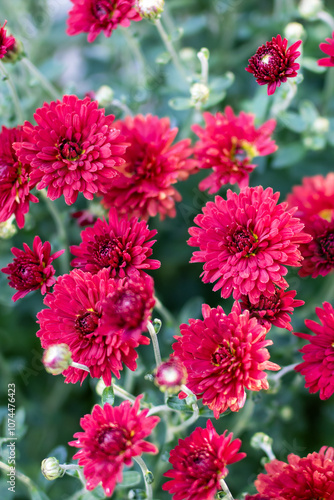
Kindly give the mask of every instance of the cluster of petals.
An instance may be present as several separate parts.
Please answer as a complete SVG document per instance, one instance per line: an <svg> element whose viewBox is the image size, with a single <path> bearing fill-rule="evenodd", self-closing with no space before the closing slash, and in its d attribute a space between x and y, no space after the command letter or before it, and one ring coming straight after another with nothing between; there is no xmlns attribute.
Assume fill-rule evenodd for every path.
<svg viewBox="0 0 334 500"><path fill-rule="evenodd" d="M324 301L323 308L316 308L316 312L320 320L321 324L311 320L305 320L305 324L315 335L298 332L294 332L295 335L310 342L299 351L303 354L303 362L295 367L295 370L301 373L305 378L305 387L308 388L310 393L315 393L320 391L320 399L325 400L332 396L334 392L334 309L330 303Z"/></svg>
<svg viewBox="0 0 334 500"><path fill-rule="evenodd" d="M317 62L319 66L332 67L334 66L334 32L333 30L332 37L333 38L326 38L326 43L320 43L319 47L322 52L323 52L330 57L328 57L319 59Z"/></svg>
<svg viewBox="0 0 334 500"><path fill-rule="evenodd" d="M297 292L294 290L285 291L281 289L276 289L273 295L266 297L261 295L258 302L252 304L247 296L242 296L241 305L242 310L248 309L250 313L250 317L255 317L260 324L264 326L269 331L272 325L292 331L293 329L291 325L291 316L295 308L303 305L304 301L296 299L295 298Z"/></svg>
<svg viewBox="0 0 334 500"><path fill-rule="evenodd" d="M13 262L7 265L7 267L1 269L2 273L8 274L9 286L19 291L13 295L12 301L14 301L25 296L30 292L39 288L42 294L47 293L56 281L54 276L55 272L52 262L65 252L61 250L51 255L51 244L47 241L43 244L39 236L35 236L33 243L32 249L25 243L23 243L23 250L13 247L11 250L14 256Z"/></svg>
<svg viewBox="0 0 334 500"><path fill-rule="evenodd" d="M249 500L312 500L317 499L326 500L330 500L334 498L334 448L323 446L319 452L313 452L302 458L294 454L288 455L288 463L275 459L265 465L266 474L261 473L255 481L255 485L259 495L245 497Z"/></svg>
<svg viewBox="0 0 334 500"><path fill-rule="evenodd" d="M301 277L310 276L314 278L320 275L324 276L333 270L334 266L334 173L330 173L325 177L319 175L303 178L302 186L294 186L291 194L287 195L287 201L290 207L297 207L296 216L298 216L305 225L305 230L312 236L312 240L308 243L300 245L300 249L303 257L302 267L299 272Z"/></svg>
<svg viewBox="0 0 334 500"><path fill-rule="evenodd" d="M75 441L72 441L68 444L81 449L72 457L78 460L79 465L83 467L83 472L86 479L86 489L92 490L101 483L106 496L112 496L116 483L122 482L122 476L123 466L132 466L132 457L141 456L143 452L156 454L158 450L156 446L144 440L152 431L160 420L158 416L147 416L148 409L140 410L140 401L143 396L138 396L132 406L129 401L124 401L118 406L112 406L106 402L102 409L98 404L94 406L91 414L87 414L79 421L83 431L74 434Z"/></svg>
<svg viewBox="0 0 334 500"><path fill-rule="evenodd" d="M297 71L301 66L294 61L301 55L298 49L302 42L300 39L288 48L287 47L288 41L285 37L283 40L279 33L276 37L272 37L272 40L261 46L249 60L249 65L245 68L248 72L253 74L256 80L259 85L268 85L267 90L268 95L272 95L279 86L289 78L297 76Z"/></svg>
<svg viewBox="0 0 334 500"><path fill-rule="evenodd" d="M254 157L267 155L276 151L277 147L274 141L270 137L276 125L276 120L270 119L257 129L254 125L255 115L243 112L236 116L230 106L227 106L224 113L217 112L215 116L208 112L203 114L205 124L204 128L197 124L193 125L192 129L200 140L195 144L194 151L195 156L201 169L212 168L213 172L205 179L200 182L199 186L201 190L209 189L209 194L216 193L224 185L228 183L232 184L237 183L240 188L248 186L249 175L256 166L252 161Z"/></svg>
<svg viewBox="0 0 334 500"><path fill-rule="evenodd" d="M6 19L2 27L0 26L0 59L4 58L6 56L7 52L13 49L15 45L16 41L13 35L7 35L7 31L5 27L7 22L7 20Z"/></svg>
<svg viewBox="0 0 334 500"><path fill-rule="evenodd" d="M153 279L147 275L118 279L110 278L109 270L105 269L94 275L76 268L67 275L59 277L52 293L46 296L44 302L48 309L44 309L37 314L40 330L36 333L41 340L42 347L46 348L52 345L64 343L68 345L71 352L73 361L87 366L90 370L91 377L98 378L102 377L105 384L110 387L113 373L118 379L124 363L130 370L135 370L137 354L135 348L140 345L149 344L149 339L141 334L145 329L155 302L153 296ZM70 367L62 373L66 376L65 382L70 383L82 382L89 373L80 369Z"/></svg>
<svg viewBox="0 0 334 500"><path fill-rule="evenodd" d="M177 342L172 345L176 355L183 363L187 372L187 379L186 386L212 410L216 419L229 408L233 411L237 411L244 406L246 395L245 389L256 391L270 388L264 370L279 370L280 366L269 361L270 356L266 346L271 345L272 341L265 338L267 331L255 318L250 318L249 311L242 312L240 304L236 302L233 306L231 313L227 316L221 307L211 308L205 304L202 308L203 320L189 319L189 325L183 323L180 327L181 336L175 337Z"/></svg>
<svg viewBox="0 0 334 500"><path fill-rule="evenodd" d="M26 121L22 129L28 137L22 141L13 144L20 162L31 165L31 184L39 189L48 188L48 197L54 200L63 195L67 204L71 205L76 201L79 191L87 198L91 201L96 193L105 191L105 184L118 175L115 169L125 161L121 158L127 146L119 138L120 131L112 126L114 115L105 116L103 109L98 109L98 103L87 97L82 100L74 95L65 95L62 100L44 104L42 108L38 108L34 115L37 126Z"/></svg>
<svg viewBox="0 0 334 500"><path fill-rule="evenodd" d="M174 468L168 471L163 475L171 479L163 485L163 490L167 490L172 495L174 500L212 500L217 492L221 489L219 481L225 477L228 473L227 465L237 462L244 458L246 454L239 451L242 442L238 439L233 440L233 433L227 434L227 429L221 436L217 432L209 419L205 428L197 427L189 436L184 439L180 439L177 446L171 451L169 461Z"/></svg>
<svg viewBox="0 0 334 500"><path fill-rule="evenodd" d="M160 267L160 261L148 258L152 255L152 247L156 240L151 239L157 234L157 230L150 230L145 221L138 221L137 217L133 217L129 220L125 217L118 218L116 209L111 209L109 213L109 221L98 219L95 223L93 227L89 227L80 233L82 241L78 246L73 245L70 248L71 253L77 257L71 261L72 267L77 267L93 274L104 268L109 268L111 277L123 277L141 273L147 270L156 269Z"/></svg>
<svg viewBox="0 0 334 500"><path fill-rule="evenodd" d="M67 34L71 36L81 33L88 33L87 38L88 42L93 42L102 30L106 37L110 37L113 31L119 26L128 27L132 21L141 21L141 17L135 8L135 0L71 0L73 6L69 13Z"/></svg>
<svg viewBox="0 0 334 500"><path fill-rule="evenodd" d="M178 128L171 128L169 118L160 118L149 114L145 116L139 114L133 118L129 117L115 123L124 138L130 145L123 156L126 161L119 170L123 174L110 183L108 190L103 198L103 203L107 208L116 207L119 214L133 215L146 220L159 214L161 219L176 216L175 202L181 200L181 194L172 186L178 181L186 180L189 175L196 172L195 161L189 158L193 151L190 145L190 139L185 139L172 144L178 132Z"/></svg>
<svg viewBox="0 0 334 500"><path fill-rule="evenodd" d="M29 164L19 162L15 151L13 147L13 143L22 141L26 138L21 127L13 128L7 128L3 126L0 133L0 223L7 221L14 213L19 229L23 228L25 223L25 215L29 210L29 202L38 202L38 199L30 192L29 177L31 168Z"/></svg>
<svg viewBox="0 0 334 500"><path fill-rule="evenodd" d="M239 194L227 191L227 201L217 195L214 202L208 202L203 209L203 213L195 217L194 222L200 227L190 227L189 232L191 237L188 241L189 246L196 246L201 249L193 253L191 262L204 262L202 280L206 283L218 282L214 285L213 291L221 289L221 297L226 298L233 294L233 298L239 300L242 295L247 295L252 304L256 304L261 296L270 297L275 293L276 287L284 289L289 285L283 277L288 273L286 266L300 266L302 260L299 245L310 241L312 237L302 231L304 226L299 219L293 217L294 209L288 209L287 203L278 204L279 194L268 188L264 190L262 186L244 188Z"/></svg>

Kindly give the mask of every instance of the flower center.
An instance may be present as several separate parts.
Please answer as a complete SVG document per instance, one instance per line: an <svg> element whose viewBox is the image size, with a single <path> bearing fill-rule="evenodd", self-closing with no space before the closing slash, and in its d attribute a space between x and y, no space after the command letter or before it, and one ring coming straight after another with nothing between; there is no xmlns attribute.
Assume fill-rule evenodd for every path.
<svg viewBox="0 0 334 500"><path fill-rule="evenodd" d="M329 222L331 221L334 210L332 209L325 209L321 211L318 214L321 218L327 220Z"/></svg>
<svg viewBox="0 0 334 500"><path fill-rule="evenodd" d="M99 20L99 21L103 21L110 20L112 16L115 6L114 7L115 2L114 1L106 0L101 0L97 1L95 6L93 6L94 13L95 15Z"/></svg>
<svg viewBox="0 0 334 500"><path fill-rule="evenodd" d="M213 457L207 450L195 450L192 454L191 452L189 456L186 460L188 470L191 471L191 475L194 477L203 479L204 478L210 478L217 473Z"/></svg>
<svg viewBox="0 0 334 500"><path fill-rule="evenodd" d="M99 445L100 449L109 454L115 454L119 455L120 453L125 451L128 445L130 444L127 436L125 430L117 427L109 427L102 430L97 437L97 441Z"/></svg>
<svg viewBox="0 0 334 500"><path fill-rule="evenodd" d="M93 311L91 312L87 311L82 315L77 317L75 321L75 327L83 336L90 334L94 332L98 325L99 317L97 313Z"/></svg>
<svg viewBox="0 0 334 500"><path fill-rule="evenodd" d="M269 63L271 56L271 54L267 53L268 54L262 55L264 56L260 59L261 63L267 65Z"/></svg>
<svg viewBox="0 0 334 500"><path fill-rule="evenodd" d="M72 141L68 141L67 139L64 139L59 145L60 156L64 159L72 161L77 160L80 156L82 152L80 146L76 143Z"/></svg>
<svg viewBox="0 0 334 500"><path fill-rule="evenodd" d="M243 257L248 257L256 254L258 243L258 239L257 235L250 230L239 225L236 229L231 229L230 233L227 237L227 245L231 253L234 254L240 253Z"/></svg>
<svg viewBox="0 0 334 500"><path fill-rule="evenodd" d="M247 297L244 303L244 307L250 311L251 317L255 317L260 320L264 318L272 319L274 317L280 312L281 303L281 299L279 294L277 289L274 294L269 297L265 297L264 295L260 295L259 300L255 305L251 303Z"/></svg>
<svg viewBox="0 0 334 500"><path fill-rule="evenodd" d="M318 238L318 243L320 247L321 252L326 260L326 261L332 265L334 265L334 233L332 232L328 232L325 236Z"/></svg>

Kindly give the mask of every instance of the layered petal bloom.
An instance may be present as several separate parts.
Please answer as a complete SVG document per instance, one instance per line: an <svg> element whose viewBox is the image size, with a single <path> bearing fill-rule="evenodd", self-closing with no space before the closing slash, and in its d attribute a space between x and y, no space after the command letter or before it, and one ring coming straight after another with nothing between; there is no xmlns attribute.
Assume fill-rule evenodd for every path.
<svg viewBox="0 0 334 500"><path fill-rule="evenodd" d="M65 252L61 250L51 255L51 244L47 241L43 244L39 236L35 236L32 249L25 243L23 243L23 250L13 247L11 250L14 256L13 262L6 267L1 269L3 273L8 274L9 286L19 291L13 295L12 301L14 301L25 296L30 292L34 290L40 289L42 294L47 293L56 281L54 276L55 272L52 262Z"/></svg>
<svg viewBox="0 0 334 500"><path fill-rule="evenodd" d="M334 448L323 446L319 452L313 452L302 458L294 454L288 455L288 463L275 459L265 465L267 474L261 473L255 482L255 486L261 495L249 498L263 500L312 500L316 499L331 500L334 498Z"/></svg>
<svg viewBox="0 0 334 500"><path fill-rule="evenodd" d="M82 243L78 246L70 246L70 252L77 257L71 261L71 265L92 273L96 273L103 268L109 268L111 277L118 277L122 278L134 274L138 274L150 269L156 269L160 267L160 261L148 258L152 255L152 247L156 240L150 239L157 234L157 230L149 230L148 226L145 221L138 221L137 217L132 217L129 221L125 216L119 219L115 209L111 209L109 215L109 221L98 219L92 228L87 228L81 233Z"/></svg>
<svg viewBox="0 0 334 500"><path fill-rule="evenodd" d="M200 182L199 186L201 190L209 189L210 194L215 193L224 185L228 183L236 183L241 187L248 186L249 175L257 165L252 163L253 157L269 155L277 149L276 143L270 137L276 125L276 121L272 118L256 129L254 125L254 115L242 112L238 116L234 115L232 108L227 106L224 113L217 112L215 116L207 112L203 114L206 126L203 128L197 124L193 125L192 129L200 140L195 144L194 153L201 169L212 168L213 172L205 179Z"/></svg>
<svg viewBox="0 0 334 500"><path fill-rule="evenodd" d="M174 352L184 365L188 375L186 386L212 410L216 418L229 408L233 411L237 411L244 406L246 398L245 389L256 391L270 388L264 370L280 370L279 366L269 361L270 356L266 346L271 345L273 341L265 339L267 331L255 318L250 318L249 311L242 312L239 303L235 303L230 314L226 315L220 306L212 309L207 305L203 305L202 312L204 320L189 319L189 325L183 323L179 328L182 336L176 337L177 342L173 344Z"/></svg>
<svg viewBox="0 0 334 500"><path fill-rule="evenodd" d="M282 41L282 36L278 34L277 37L272 37L272 40L261 46L249 60L249 65L244 69L253 74L256 80L259 85L268 85L267 90L268 95L274 94L276 88L280 86L282 82L286 82L288 78L297 77L297 71L301 66L294 61L301 55L298 49L302 42L300 39L288 48L287 47L288 41L285 37Z"/></svg>
<svg viewBox="0 0 334 500"><path fill-rule="evenodd" d="M106 496L112 496L117 482L122 482L122 472L124 465L131 466L133 457L139 456L143 453L151 453L155 454L159 451L156 446L144 440L152 431L160 420L158 416L147 416L148 409L140 410L140 400L143 396L138 396L132 407L129 401L124 401L118 406L112 406L106 402L102 408L98 405L94 406L91 414L87 414L79 421L83 431L74 434L75 441L71 441L68 445L80 448L73 458L78 460L79 465L83 467L83 472L87 481L86 488L91 491L101 482Z"/></svg>
<svg viewBox="0 0 334 500"><path fill-rule="evenodd" d="M29 139L13 144L20 162L30 164L32 168L31 177L31 183L39 189L48 188L48 195L53 201L63 195L67 204L71 206L76 200L79 192L82 192L86 199L92 200L95 193L105 191L105 183L119 174L115 169L125 161L120 156L124 154L126 146L119 137L120 132L112 126L114 115L105 116L103 109L98 109L98 103L87 98L80 100L74 95L65 95L62 100L44 104L42 108L38 108L34 115L36 126L26 122L23 128Z"/></svg>
<svg viewBox="0 0 334 500"><path fill-rule="evenodd" d="M255 317L260 324L264 326L269 331L272 325L292 331L293 329L291 325L291 316L295 308L303 305L305 301L299 300L294 298L297 292L294 290L288 291L284 291L280 289L276 289L273 295L268 297L261 295L258 302L252 305L247 295L242 297L241 306L242 310L247 309L250 313L250 317Z"/></svg>
<svg viewBox="0 0 334 500"><path fill-rule="evenodd" d="M160 213L161 220L167 216L172 217L176 216L175 201L181 201L181 194L172 186L178 181L187 179L189 175L195 172L195 161L188 158L192 153L189 139L182 140L172 145L179 129L175 128L171 129L169 119L150 115L138 115L133 118L127 117L122 121L116 123L126 141L130 144L124 156L126 162L120 169L123 174L113 181L103 199L103 203L107 208L115 207L120 214L134 215L142 219L147 219Z"/></svg>
<svg viewBox="0 0 334 500"><path fill-rule="evenodd" d="M305 225L305 229L312 237L311 241L300 246L300 250L304 259L299 274L303 277L311 275L314 278L320 275L324 276L333 270L334 266L334 173L330 173L325 177L319 175L303 178L302 186L294 186L291 194L287 195L287 201L290 207L298 207L295 213Z"/></svg>
<svg viewBox="0 0 334 500"><path fill-rule="evenodd" d="M141 21L141 17L135 8L135 0L70 0L74 4L69 13L67 35L76 35L83 32L88 34L87 38L88 42L93 42L102 30L106 37L110 37L113 31L119 26L128 27L132 21Z"/></svg>
<svg viewBox="0 0 334 500"><path fill-rule="evenodd" d="M14 46L16 41L13 35L7 35L7 31L5 28L7 21L6 19L2 27L0 26L0 59L4 58L6 55L8 51L12 50Z"/></svg>
<svg viewBox="0 0 334 500"><path fill-rule="evenodd" d="M112 374L119 378L124 363L130 370L135 370L137 354L135 348L141 345L149 344L149 339L141 334L145 329L155 302L153 298L153 279L149 276L135 276L131 279L127 278L115 280L111 278L108 269L103 269L96 275L80 270L72 270L70 274L59 277L52 294L47 295L43 302L50 309L44 309L37 314L40 329L37 333L43 348L56 344L64 343L68 345L71 351L73 361L86 365L90 370L90 376L97 378L102 377L107 386L111 386ZM89 373L74 367L70 367L62 373L66 377L65 382L70 383L82 382Z"/></svg>
<svg viewBox="0 0 334 500"><path fill-rule="evenodd" d="M219 481L225 477L228 473L227 465L237 462L244 458L246 454L239 451L242 442L238 439L233 440L233 433L227 434L227 429L221 436L217 432L209 419L205 428L197 427L189 436L184 439L180 439L177 446L171 451L169 461L174 468L168 471L163 475L172 479L163 485L163 490L169 491L173 496L173 500L213 500L217 491L221 489Z"/></svg>
<svg viewBox="0 0 334 500"><path fill-rule="evenodd" d="M23 228L25 223L25 215L29 210L29 202L37 203L38 199L30 192L29 177L31 169L29 164L20 162L12 146L14 142L22 141L26 139L21 127L13 128L9 129L3 126L0 133L0 223L7 221L14 213L19 229Z"/></svg>
<svg viewBox="0 0 334 500"><path fill-rule="evenodd" d="M287 203L277 204L279 195L270 188L264 190L262 186L245 188L238 194L228 190L226 200L217 195L214 202L208 202L203 209L203 213L195 217L194 222L199 226L188 229L191 237L188 241L189 246L198 246L200 250L194 252L190 262L204 262L202 280L206 283L217 281L213 289L215 291L221 289L221 297L226 298L233 294L233 298L237 300L243 295L248 295L250 302L255 305L262 296L269 297L275 293L276 287L284 289L289 285L284 278L287 273L287 266L300 266L302 260L299 245L310 241L312 237L302 231L304 226L298 219L293 217L294 209L288 210Z"/></svg>
<svg viewBox="0 0 334 500"><path fill-rule="evenodd" d="M326 43L320 43L319 47L322 52L323 52L330 57L328 57L319 59L317 62L319 66L324 66L329 67L334 66L334 32L333 30L332 37L333 38L326 38Z"/></svg>
<svg viewBox="0 0 334 500"><path fill-rule="evenodd" d="M324 301L323 308L316 308L316 312L320 320L321 325L312 320L305 320L305 325L316 335L307 334L299 332L294 332L295 335L310 342L304 346L300 351L303 355L303 362L295 367L295 370L301 373L305 378L305 387L308 388L310 393L314 393L320 391L320 399L325 400L332 396L334 392L334 309L330 303Z"/></svg>

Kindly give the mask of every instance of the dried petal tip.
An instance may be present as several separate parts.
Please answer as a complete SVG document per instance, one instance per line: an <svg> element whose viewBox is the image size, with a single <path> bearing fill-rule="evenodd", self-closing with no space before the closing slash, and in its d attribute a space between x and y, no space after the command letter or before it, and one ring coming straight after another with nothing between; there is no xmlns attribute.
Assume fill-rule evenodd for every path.
<svg viewBox="0 0 334 500"><path fill-rule="evenodd" d="M139 14L144 18L154 21L160 18L164 8L164 0L136 0L136 7Z"/></svg>
<svg viewBox="0 0 334 500"><path fill-rule="evenodd" d="M69 349L68 345L63 343L64 344L56 344L51 346L45 350L42 361L47 372L56 375L60 374L71 365L71 353Z"/></svg>
<svg viewBox="0 0 334 500"><path fill-rule="evenodd" d="M45 459L44 459L41 464L41 471L45 478L50 481L54 480L63 476L65 471L60 467L59 462L55 457L49 457Z"/></svg>

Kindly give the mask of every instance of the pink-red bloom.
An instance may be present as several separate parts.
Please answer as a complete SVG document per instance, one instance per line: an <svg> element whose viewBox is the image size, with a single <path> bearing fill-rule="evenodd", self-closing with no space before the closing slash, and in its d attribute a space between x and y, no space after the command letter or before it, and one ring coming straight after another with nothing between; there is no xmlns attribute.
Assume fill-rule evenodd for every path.
<svg viewBox="0 0 334 500"><path fill-rule="evenodd" d="M329 57L319 59L317 62L319 66L324 66L329 67L334 66L334 32L333 30L332 37L333 38L326 38L326 43L320 43L319 47L321 51L328 55Z"/></svg>
<svg viewBox="0 0 334 500"><path fill-rule="evenodd" d="M325 177L319 175L303 178L302 186L294 186L292 193L287 196L287 201L290 207L297 207L296 216L298 216L305 225L305 231L309 233L312 237L311 241L300 246L301 253L304 259L299 274L303 277L310 275L314 278L320 275L324 276L333 270L334 266L334 174L330 173Z"/></svg>
<svg viewBox="0 0 334 500"><path fill-rule="evenodd" d="M110 37L113 31L119 26L128 27L131 21L141 21L141 17L135 8L135 0L70 0L74 4L69 13L67 35L76 35L83 32L88 33L87 42L93 42L102 30L106 37Z"/></svg>
<svg viewBox="0 0 334 500"><path fill-rule="evenodd" d="M137 354L135 348L141 345L149 344L149 339L141 334L145 328L155 302L153 298L153 279L147 275L117 280L110 278L109 271L105 269L94 275L80 270L72 270L69 275L60 276L54 288L54 292L46 296L44 303L50 309L44 309L37 314L40 329L37 334L41 339L42 348L46 348L53 344L64 343L68 345L71 351L73 361L86 365L90 370L90 376L97 378L102 377L107 386L111 386L112 374L119 378L124 363L131 370L135 371ZM66 376L65 382L70 383L82 382L87 377L88 372L70 367L62 373Z"/></svg>
<svg viewBox="0 0 334 500"><path fill-rule="evenodd" d="M208 305L203 305L202 312L204 320L189 319L189 325L183 323L180 328L181 336L175 337L178 341L172 345L176 355L183 363L187 371L188 376L186 386L212 410L216 418L229 408L233 411L237 411L244 406L246 398L245 389L256 391L270 388L264 370L279 370L279 366L269 361L270 356L266 346L271 345L273 341L265 339L267 331L255 318L250 318L249 311L242 312L239 303L235 303L230 314L226 315L220 306L211 309Z"/></svg>
<svg viewBox="0 0 334 500"><path fill-rule="evenodd" d="M244 458L246 454L239 451L242 442L238 439L233 440L233 433L227 434L227 429L221 436L217 432L209 419L206 428L197 427L190 435L184 439L180 439L177 446L171 451L169 461L174 468L168 471L163 475L172 479L163 485L163 490L169 491L173 496L173 500L213 500L217 491L221 489L219 481L225 477L228 473L227 465L237 462Z"/></svg>
<svg viewBox="0 0 334 500"><path fill-rule="evenodd" d="M297 292L293 290L289 291L284 291L280 289L276 289L273 295L266 297L261 295L258 302L252 305L247 295L242 297L241 308L249 310L250 314L250 317L255 317L259 323L266 327L268 331L272 325L292 331L291 320L291 316L295 308L303 305L305 301L294 299Z"/></svg>
<svg viewBox="0 0 334 500"><path fill-rule="evenodd" d="M31 183L39 189L48 188L48 195L53 201L63 195L67 204L74 204L80 191L86 198L92 200L95 193L105 191L105 183L119 174L115 169L125 161L121 157L124 153L126 146L119 138L120 131L112 126L114 115L105 116L103 109L98 109L98 103L87 98L81 100L74 95L65 95L62 100L44 104L42 108L38 108L34 115L36 126L26 122L22 130L29 136L22 142L15 143L14 147L21 162L30 164L32 168L31 177Z"/></svg>
<svg viewBox="0 0 334 500"><path fill-rule="evenodd" d="M16 41L14 37L15 36L7 35L7 31L5 28L7 21L6 19L2 27L0 26L0 59L4 58L6 56L7 52L13 49Z"/></svg>
<svg viewBox="0 0 334 500"><path fill-rule="evenodd" d="M76 256L72 261L71 265L96 274L100 269L108 268L112 277L122 277L140 273L150 269L156 269L160 267L160 261L148 258L152 255L152 247L156 240L150 239L157 234L157 230L149 230L148 226L145 221L138 221L137 217L132 217L129 221L125 216L119 219L115 209L111 209L109 215L109 221L98 219L92 228L88 228L81 232L82 243L78 246L71 246L70 249L72 254Z"/></svg>
<svg viewBox="0 0 334 500"><path fill-rule="evenodd" d="M17 224L20 229L24 227L25 219L25 215L29 210L29 202L38 202L38 199L30 192L29 179L31 167L26 163L19 162L12 144L15 142L22 141L26 139L21 127L13 128L9 129L3 126L0 135L0 223L9 219L14 213Z"/></svg>
<svg viewBox="0 0 334 500"><path fill-rule="evenodd" d="M183 364L177 357L172 355L168 360L161 363L157 368L155 372L154 379L155 384L163 391L175 392L179 392L182 385L186 383L187 374Z"/></svg>
<svg viewBox="0 0 334 500"><path fill-rule="evenodd" d="M138 115L133 118L128 117L114 125L119 128L124 139L130 144L124 156L125 163L120 170L123 174L113 181L103 199L103 203L107 208L116 207L119 214L134 215L142 219L147 219L160 213L161 220L167 216L172 217L176 216L175 201L181 201L181 194L172 186L178 181L187 179L189 175L195 172L195 162L188 157L193 153L190 144L190 139L184 139L172 145L178 131L177 127L171 130L169 119L150 115L144 116Z"/></svg>
<svg viewBox="0 0 334 500"><path fill-rule="evenodd" d="M261 495L249 498L257 500L312 500L316 499L327 500L332 500L334 497L334 448L323 446L319 452L313 452L302 458L294 454L288 455L288 463L275 459L265 465L267 474L261 473L255 482L255 486Z"/></svg>
<svg viewBox="0 0 334 500"><path fill-rule="evenodd" d="M294 332L295 335L310 342L304 346L300 351L303 355L303 362L295 367L295 370L301 373L305 378L305 387L308 388L310 393L314 393L320 391L320 399L325 400L332 396L334 392L334 309L330 303L324 301L323 308L316 308L316 312L320 320L321 325L312 320L305 320L305 325L316 335L307 334L299 332Z"/></svg>
<svg viewBox="0 0 334 500"><path fill-rule="evenodd" d="M91 414L87 414L79 421L83 431L74 434L75 441L71 441L68 445L80 448L73 458L78 460L79 465L83 467L84 475L87 481L86 488L91 491L101 482L106 496L112 496L117 482L122 482L122 472L124 465L131 466L133 457L139 456L143 453L151 453L155 454L159 451L156 446L144 440L152 431L160 420L158 416L147 416L148 409L140 410L140 401L143 396L138 396L132 407L129 401L124 401L118 406L112 406L107 403L102 408L98 405L94 406Z"/></svg>
<svg viewBox="0 0 334 500"><path fill-rule="evenodd" d="M34 290L40 289L42 294L46 294L57 280L54 278L55 270L51 263L65 251L61 250L51 255L51 245L47 240L43 245L39 236L35 236L32 249L25 243L23 243L23 250L13 247L11 250L15 257L12 262L7 267L0 269L3 273L8 274L9 286L19 291L13 295L12 301L14 301L25 296L30 292Z"/></svg>
<svg viewBox="0 0 334 500"><path fill-rule="evenodd" d="M221 289L221 297L226 298L232 294L237 301L243 295L248 295L250 302L255 305L262 296L269 297L275 293L276 287L285 289L288 285L284 277L287 273L287 266L300 266L302 259L298 244L310 242L311 237L302 231L304 226L298 219L293 217L294 209L288 210L287 203L277 204L279 195L270 188L264 190L262 186L245 188L238 194L228 190L226 200L217 195L214 202L208 202L203 209L203 214L198 215L193 221L199 226L188 229L191 237L188 241L188 245L200 247L200 251L194 252L190 262L204 262L202 278L205 283L217 282L214 287L214 291Z"/></svg>
<svg viewBox="0 0 334 500"><path fill-rule="evenodd" d="M197 134L200 140L195 145L194 149L195 157L198 161L201 169L212 168L213 172L205 179L200 182L199 186L201 190L209 189L210 194L215 193L224 185L228 183L236 183L241 187L247 186L249 181L249 175L257 165L251 162L254 157L267 155L273 153L278 148L270 137L276 125L276 121L272 118L256 129L254 125L255 115L241 112L238 117L234 115L232 108L228 106L223 114L218 112L215 116L208 112L203 114L206 126L203 128L196 124L192 126L192 130Z"/></svg>
<svg viewBox="0 0 334 500"><path fill-rule="evenodd" d="M249 60L249 65L244 69L253 74L256 80L259 85L268 85L267 91L268 95L272 95L279 86L289 78L297 76L297 71L301 66L294 61L301 55L298 49L302 42L301 40L296 42L287 49L287 38L282 39L281 35L278 34L276 38L273 36L271 41L267 41L266 44L259 47L255 54Z"/></svg>

